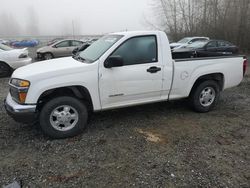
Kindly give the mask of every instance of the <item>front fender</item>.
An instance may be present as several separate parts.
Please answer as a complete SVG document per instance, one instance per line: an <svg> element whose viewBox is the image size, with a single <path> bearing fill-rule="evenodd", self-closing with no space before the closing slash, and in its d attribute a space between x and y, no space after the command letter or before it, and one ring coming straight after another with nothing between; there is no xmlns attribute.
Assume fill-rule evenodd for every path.
<svg viewBox="0 0 250 188"><path fill-rule="evenodd" d="M98 76L93 75L98 73L97 72L97 71L93 72L91 71L89 72L72 74L53 77L40 79L35 81L31 81L31 84L29 89L28 92L25 103L28 104L37 104L39 97L45 92L52 89L60 88L64 87L81 86L85 87L88 91L92 100L94 110L98 110L102 108L101 107L99 99L98 80Z"/></svg>

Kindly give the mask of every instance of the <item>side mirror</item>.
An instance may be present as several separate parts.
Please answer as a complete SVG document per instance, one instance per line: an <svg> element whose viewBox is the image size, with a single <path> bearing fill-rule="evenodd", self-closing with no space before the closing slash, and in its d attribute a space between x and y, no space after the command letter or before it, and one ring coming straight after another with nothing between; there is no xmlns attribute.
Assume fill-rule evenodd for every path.
<svg viewBox="0 0 250 188"><path fill-rule="evenodd" d="M104 63L104 67L106 68L119 67L123 66L124 64L123 58L120 56L112 56L108 57Z"/></svg>

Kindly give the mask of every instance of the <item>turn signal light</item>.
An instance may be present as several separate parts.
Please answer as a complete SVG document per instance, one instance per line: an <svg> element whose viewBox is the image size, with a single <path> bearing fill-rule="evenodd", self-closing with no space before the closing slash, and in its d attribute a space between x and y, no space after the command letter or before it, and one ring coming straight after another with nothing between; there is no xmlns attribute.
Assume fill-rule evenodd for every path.
<svg viewBox="0 0 250 188"><path fill-rule="evenodd" d="M20 80L20 87L29 87L30 84L29 81L22 80L21 82Z"/></svg>
<svg viewBox="0 0 250 188"><path fill-rule="evenodd" d="M26 98L27 94L28 93L20 92L19 95L19 99L20 103L25 103Z"/></svg>

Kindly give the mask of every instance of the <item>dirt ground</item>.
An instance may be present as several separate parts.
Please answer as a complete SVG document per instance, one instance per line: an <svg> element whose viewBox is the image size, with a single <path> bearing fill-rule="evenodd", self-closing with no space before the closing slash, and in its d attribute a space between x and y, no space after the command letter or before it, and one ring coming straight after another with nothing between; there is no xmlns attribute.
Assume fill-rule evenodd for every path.
<svg viewBox="0 0 250 188"><path fill-rule="evenodd" d="M204 114L195 113L188 108L185 100L173 102L153 104L99 113L94 115L87 130L84 134L70 139L58 140L51 140L43 135L37 126L24 125L15 122L9 117L1 106L0 117L0 185L6 185L14 181L22 182L23 187L148 187L250 187L250 74L248 73L242 84L235 88L224 91L217 107L214 111ZM8 91L8 79L0 79L0 100L3 101Z"/></svg>

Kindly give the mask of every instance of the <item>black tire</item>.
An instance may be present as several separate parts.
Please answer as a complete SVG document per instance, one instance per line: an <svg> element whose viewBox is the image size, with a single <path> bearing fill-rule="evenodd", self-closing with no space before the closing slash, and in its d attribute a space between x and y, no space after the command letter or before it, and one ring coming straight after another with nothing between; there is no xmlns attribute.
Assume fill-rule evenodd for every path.
<svg viewBox="0 0 250 188"><path fill-rule="evenodd" d="M0 62L0 78L7 77L11 75L12 70L9 65L5 64L7 63Z"/></svg>
<svg viewBox="0 0 250 188"><path fill-rule="evenodd" d="M195 87L193 89L190 95L189 100L191 107L197 112L203 113L211 111L216 105L219 99L220 93L220 88L217 82L212 80L208 80L200 83ZM201 102L203 94L202 92L208 90L209 92L208 88L212 89L211 90L212 96L214 96L214 97L213 101L212 99L207 101L207 104L203 104L204 101ZM208 106L205 106L206 105Z"/></svg>
<svg viewBox="0 0 250 188"><path fill-rule="evenodd" d="M53 54L48 52L49 53L44 53L43 56L44 61L45 60L49 60L54 58Z"/></svg>
<svg viewBox="0 0 250 188"><path fill-rule="evenodd" d="M86 105L82 102L75 98L66 96L61 97L55 98L46 103L41 110L39 120L42 131L48 136L52 138L58 139L76 136L77 135L83 132L87 125L88 117L88 111ZM53 111L58 108L58 110L60 106L69 106L76 111L78 115L78 119L76 122L75 126L68 130L59 130L53 127L53 118L57 119L54 121L57 121L59 117L56 117L56 118L52 116ZM57 125L62 127L63 129L63 124L61 125Z"/></svg>

